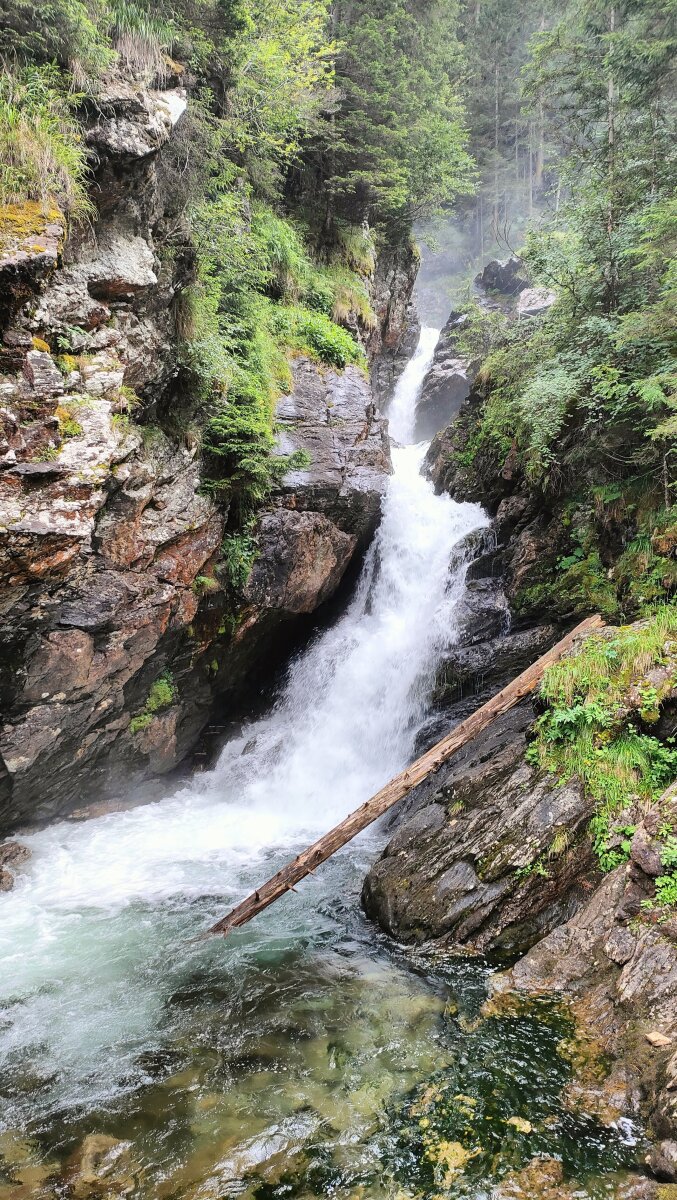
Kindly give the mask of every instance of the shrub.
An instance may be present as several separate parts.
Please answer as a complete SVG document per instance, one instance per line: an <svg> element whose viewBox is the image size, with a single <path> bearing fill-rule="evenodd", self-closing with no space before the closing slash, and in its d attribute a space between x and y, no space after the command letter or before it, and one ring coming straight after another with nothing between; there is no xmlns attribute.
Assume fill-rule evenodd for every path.
<svg viewBox="0 0 677 1200"><path fill-rule="evenodd" d="M103 40L99 28L90 14L89 6L81 0L5 0L0 0L0 60L9 61L47 63L56 62L72 71L78 86L87 79L98 76L110 62L113 56Z"/></svg>
<svg viewBox="0 0 677 1200"><path fill-rule="evenodd" d="M258 551L257 541L250 533L227 535L223 542L222 547L224 570L229 585L236 593L241 594L246 586Z"/></svg>
<svg viewBox="0 0 677 1200"><path fill-rule="evenodd" d="M272 319L272 329L277 336L292 349L304 352L324 363L342 368L351 363L360 364L364 362L364 354L350 333L339 326L323 313L296 306L281 306L275 313Z"/></svg>
<svg viewBox="0 0 677 1200"><path fill-rule="evenodd" d="M312 272L312 265L300 235L291 222L275 214L269 207L257 206L252 215L251 231L257 253L265 274L268 289L277 299L298 300L308 285Z"/></svg>

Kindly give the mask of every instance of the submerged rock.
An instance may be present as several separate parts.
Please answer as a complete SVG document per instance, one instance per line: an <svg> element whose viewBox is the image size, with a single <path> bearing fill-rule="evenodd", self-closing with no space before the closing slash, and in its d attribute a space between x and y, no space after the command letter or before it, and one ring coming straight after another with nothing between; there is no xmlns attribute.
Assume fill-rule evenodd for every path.
<svg viewBox="0 0 677 1200"><path fill-rule="evenodd" d="M102 1198L124 1197L134 1193L138 1184L138 1172L131 1160L130 1143L102 1133L95 1133L87 1135L75 1157L69 1185L69 1193L77 1200L96 1200Z"/></svg>
<svg viewBox="0 0 677 1200"><path fill-rule="evenodd" d="M18 866L29 859L31 855L29 848L17 842L8 841L0 844L0 892L6 892L12 890L15 880L14 870Z"/></svg>

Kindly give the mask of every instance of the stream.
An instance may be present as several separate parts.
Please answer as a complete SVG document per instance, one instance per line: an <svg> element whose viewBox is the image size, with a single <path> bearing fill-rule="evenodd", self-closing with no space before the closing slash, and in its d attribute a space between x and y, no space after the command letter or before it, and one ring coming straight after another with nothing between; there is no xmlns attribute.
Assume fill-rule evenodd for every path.
<svg viewBox="0 0 677 1200"><path fill-rule="evenodd" d="M560 1158L578 1196L607 1197L638 1153L630 1123L606 1129L585 1113L568 1111L562 1096L571 1069L562 1048L570 1031L564 1014L552 1003L521 1005L480 1022L488 965L414 954L389 942L362 916L358 898L363 877L386 837L378 828L365 834L257 920L225 940L195 941L197 935L308 843L339 821L408 764L426 718L436 665L456 635L455 614L464 592L466 565L453 548L489 521L480 507L436 496L420 472L425 446L412 445L415 401L438 336L426 328L390 404L394 467L380 527L348 607L332 628L322 631L290 665L284 688L270 712L225 746L215 768L160 802L80 823L62 822L24 839L34 854L12 893L0 899L0 1200L30 1197L133 1196L147 1200L298 1197L489 1197L495 1180L542 1154ZM97 1144L104 1160L105 1185L87 1180Z"/></svg>

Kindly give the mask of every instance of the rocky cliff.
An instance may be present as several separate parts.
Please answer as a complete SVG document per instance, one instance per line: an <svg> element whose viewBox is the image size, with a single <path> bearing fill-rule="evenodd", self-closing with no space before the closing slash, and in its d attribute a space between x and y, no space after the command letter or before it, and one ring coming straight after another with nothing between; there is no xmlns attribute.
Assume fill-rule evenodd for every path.
<svg viewBox="0 0 677 1200"><path fill-rule="evenodd" d="M574 662L561 665L562 688L553 714L541 695L513 710L410 793L396 817L390 841L364 881L363 906L398 941L433 942L454 954L490 956L495 964L518 961L510 971L494 977L486 1017L510 1012L550 991L559 998L575 1025L570 1057L574 1069L565 1104L610 1124L630 1115L644 1121L655 1141L646 1158L651 1173L658 1180L677 1180L677 1105L674 1055L677 1042L677 924L674 907L675 785L660 794L661 762L669 779L675 771L671 750L676 702L674 620L665 616L619 630L612 627L581 647ZM518 671L520 654L533 658L537 636L549 644L552 626L497 638L498 658L490 656L486 670L495 671L502 654L511 674ZM540 749L561 742L566 756L575 739L580 738L579 770L544 769ZM451 659L452 701L445 720L452 723L464 711ZM645 781L631 756L633 745L654 762ZM579 732L595 713L601 723L591 735ZM459 649L458 671L477 648ZM612 773L598 779L593 772L608 760ZM626 791L615 794L614 785L625 777ZM572 683L579 669L582 700ZM594 680L595 662L600 671L598 692ZM659 1195L648 1183L645 1196Z"/></svg>
<svg viewBox="0 0 677 1200"><path fill-rule="evenodd" d="M376 526L390 464L388 437L363 370L332 371L304 359L295 362L293 389L278 406L279 455L301 450L307 466L285 475L262 516L243 577L233 583L223 549L227 510L203 490L198 412L183 413L175 384L185 288L194 276L194 256L174 164L188 97L175 78L164 91L143 90L120 80L109 85L85 117L85 135L93 166L97 219L67 236L62 214L32 205L4 211L0 265L2 304L0 485L2 641L0 763L0 829L52 818L149 776L170 771L190 752L217 700L235 703L253 666L261 669L284 641L283 628L313 611L336 590L352 557L366 545ZM377 281L382 303L371 352L398 351L415 271L411 261L383 267Z"/></svg>

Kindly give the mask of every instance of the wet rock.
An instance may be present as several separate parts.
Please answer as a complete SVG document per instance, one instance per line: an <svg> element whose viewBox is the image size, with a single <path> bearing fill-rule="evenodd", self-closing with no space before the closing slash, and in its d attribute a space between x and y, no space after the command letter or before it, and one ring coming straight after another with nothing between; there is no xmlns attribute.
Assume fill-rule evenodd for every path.
<svg viewBox="0 0 677 1200"><path fill-rule="evenodd" d="M532 993L557 992L569 997L579 1036L599 1044L607 1061L606 1078L597 1090L616 1088L626 1111L642 1115L658 1137L671 1142L677 1135L677 1097L673 1088L672 1057L677 1028L677 955L673 944L658 924L636 918L628 928L626 893L637 882L631 877L641 870L636 862L627 867L621 866L604 879L576 914L532 948L506 976L494 978L491 985L498 993L512 988ZM652 887L651 877L646 876L646 887Z"/></svg>
<svg viewBox="0 0 677 1200"><path fill-rule="evenodd" d="M526 949L584 903L586 879L596 877L595 863L584 832L592 809L576 780L563 787L524 764L525 736L533 712L528 704L499 719L494 726L412 793L399 817L401 825L364 882L363 903L367 913L400 940L442 939L446 944L482 952L497 951L513 953ZM421 816L433 804L434 816ZM444 810L445 820L440 822L439 809Z"/></svg>
<svg viewBox="0 0 677 1200"><path fill-rule="evenodd" d="M519 293L516 309L516 315L520 318L525 318L541 316L553 306L558 296L554 291L544 288L526 288Z"/></svg>
<svg viewBox="0 0 677 1200"><path fill-rule="evenodd" d="M491 1192L491 1200L533 1200L537 1197L541 1200L573 1200L573 1193L563 1185L564 1173L562 1163L554 1159L542 1157L535 1157L521 1171L510 1176L501 1184Z"/></svg>
<svg viewBox="0 0 677 1200"><path fill-rule="evenodd" d="M312 612L334 593L354 552L356 538L342 531L322 514L281 509L263 517L259 534L260 552L246 588L246 599L258 608L280 610L292 615Z"/></svg>
<svg viewBox="0 0 677 1200"><path fill-rule="evenodd" d="M523 265L520 259L514 256L504 261L496 260L491 260L476 278L475 282L487 291L493 291L509 296L516 296L528 287L528 280L523 272Z"/></svg>
<svg viewBox="0 0 677 1200"><path fill-rule="evenodd" d="M424 380L416 408L416 440L430 440L452 420L469 394L473 376L471 365L467 359L459 356L456 346L459 334L468 319L462 314L453 312L441 332L430 369Z"/></svg>
<svg viewBox="0 0 677 1200"><path fill-rule="evenodd" d="M105 1134L97 1133L86 1137L77 1155L77 1160L71 1176L70 1191L75 1200L94 1200L98 1197L122 1197L133 1193L138 1183L138 1172L131 1161L130 1143Z"/></svg>
<svg viewBox="0 0 677 1200"><path fill-rule="evenodd" d="M319 513L364 544L372 535L380 518L381 504L391 466L387 424L374 404L369 382L357 367L349 367L341 373L318 366L306 359L299 359L293 366L293 391L278 402L276 415L279 431L277 451L280 455L305 454L309 465L290 471L284 476L275 501L276 506Z"/></svg>
<svg viewBox="0 0 677 1200"><path fill-rule="evenodd" d="M15 841L6 841L0 844L0 867L4 868L9 867L13 868L26 861L31 857L31 852L29 848Z"/></svg>
<svg viewBox="0 0 677 1200"><path fill-rule="evenodd" d="M550 624L512 633L500 630L496 637L467 644L465 635L461 644L448 651L441 664L437 674L435 691L437 704L452 703L466 695L483 695L487 689L494 692L500 689L501 681L515 677L554 644L559 635L557 628ZM502 615L505 619L505 606Z"/></svg>
<svg viewBox="0 0 677 1200"><path fill-rule="evenodd" d="M654 1176L661 1181L673 1182L677 1180L677 1140L664 1140L653 1147L646 1159L647 1165Z"/></svg>

